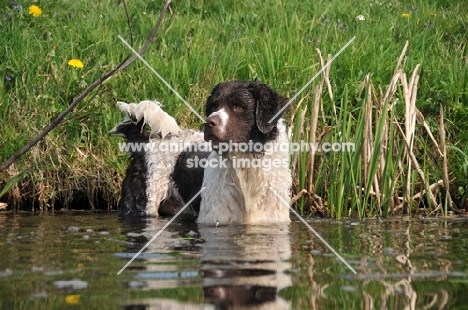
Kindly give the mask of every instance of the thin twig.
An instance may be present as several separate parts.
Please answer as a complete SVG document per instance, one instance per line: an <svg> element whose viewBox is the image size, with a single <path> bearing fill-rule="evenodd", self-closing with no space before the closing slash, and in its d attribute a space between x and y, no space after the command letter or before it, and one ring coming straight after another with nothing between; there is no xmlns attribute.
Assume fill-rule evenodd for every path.
<svg viewBox="0 0 468 310"><path fill-rule="evenodd" d="M291 198L290 206L294 205L302 196L306 196L310 198L311 195L310 194L306 189L302 189L298 194Z"/></svg>
<svg viewBox="0 0 468 310"><path fill-rule="evenodd" d="M423 190L415 194L411 197L411 201L420 201L424 196L427 192L426 189L423 189ZM429 187L430 192L434 192L437 190L442 186L443 186L443 182L444 181L440 180L435 183L431 184ZM398 212L399 210L403 208L403 203L399 203L399 205L395 206L395 208L394 212ZM406 198L402 197L397 197L400 202L404 200Z"/></svg>
<svg viewBox="0 0 468 310"><path fill-rule="evenodd" d="M51 131L61 123L67 114L68 114L90 93L98 86L99 86L105 81L120 71L123 70L136 60L139 56L133 55L132 57L128 57L113 70L104 74L89 86L63 111L46 127L45 127L41 133L31 140L16 153L4 162L0 167L0 172L5 170L41 140ZM144 53L150 44L156 39L156 35L160 27L163 18L172 0L167 0L162 9L158 20L150 35L142 48L137 52L140 56Z"/></svg>
<svg viewBox="0 0 468 310"><path fill-rule="evenodd" d="M126 14L127 22L129 30L130 44L131 45L133 46L134 42L133 41L133 34L132 27L128 10L126 2L128 1L124 0L123 0L123 4L125 13Z"/></svg>

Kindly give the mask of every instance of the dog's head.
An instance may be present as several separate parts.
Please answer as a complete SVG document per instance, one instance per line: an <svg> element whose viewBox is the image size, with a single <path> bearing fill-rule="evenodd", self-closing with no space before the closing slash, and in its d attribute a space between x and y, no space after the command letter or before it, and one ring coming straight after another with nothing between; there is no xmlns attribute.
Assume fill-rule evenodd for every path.
<svg viewBox="0 0 468 310"><path fill-rule="evenodd" d="M206 113L207 117L204 129L204 135L205 141L212 141L213 145L217 145L221 142L230 142L237 143L250 141L264 143L274 140L278 134L277 124L284 112L280 110L287 104L287 99L281 96L267 85L256 82L252 82L234 81L221 83L214 88L206 103Z"/></svg>
<svg viewBox="0 0 468 310"><path fill-rule="evenodd" d="M128 142L140 142L145 143L149 142L150 134L145 127L144 120L140 120L139 122L134 122L128 119L121 122L114 127L109 133L115 135L123 137Z"/></svg>

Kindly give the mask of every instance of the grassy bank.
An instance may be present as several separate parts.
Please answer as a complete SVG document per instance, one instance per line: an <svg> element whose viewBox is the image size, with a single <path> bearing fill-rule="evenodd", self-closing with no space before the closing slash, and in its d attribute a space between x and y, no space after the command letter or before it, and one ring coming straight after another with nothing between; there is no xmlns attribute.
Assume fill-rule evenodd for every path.
<svg viewBox="0 0 468 310"><path fill-rule="evenodd" d="M357 37L331 65L327 79L317 78L292 104L287 114L295 139L323 141L352 141L358 146L354 153L336 152L312 155L304 154L295 159L294 194L303 193L298 202L298 208L305 213L309 211L325 213L338 218L347 215L365 216L415 211L424 206L427 213L437 208L424 195L416 201L413 197L443 179L442 158L428 132L440 143L440 108L444 110L448 168L451 196L457 207L464 207L468 191L468 76L467 67L468 17L464 1L309 1L254 1L177 1L171 5L172 20L167 16L163 35L151 45L143 57L202 115L204 102L212 87L220 81L235 79L258 79L271 85L280 93L291 98L322 68L317 52L319 48L325 62L328 54L336 54L353 36ZM144 43L159 14L162 2L134 1L128 4L129 22L122 1L40 2L0 1L0 49L0 144L0 162L4 161L36 135L88 85L121 62L130 52L118 38L119 34L137 49ZM106 134L122 118L115 105L115 101L138 102L143 99L158 99L183 126L199 128L202 122L142 63L138 61L110 80L80 104L66 120L33 149L0 175L0 188L11 185L0 200L25 209L58 206L113 208L117 201L128 155L118 151L119 139ZM406 108L404 90L400 82L396 82L395 93L390 99L385 97L406 40L409 45L399 68L409 76L419 63L419 80L414 104L424 117L428 130L419 124L415 126L411 152L407 152L397 124L405 130ZM434 198L444 209L447 205L443 186L439 186ZM425 176L424 181L408 159L413 154ZM28 9L32 3L41 8L42 14L30 15ZM84 68L74 68L67 63L72 59L80 59ZM385 153L378 138L386 143ZM319 107L314 115L314 99ZM396 98L400 101L389 110Z"/></svg>

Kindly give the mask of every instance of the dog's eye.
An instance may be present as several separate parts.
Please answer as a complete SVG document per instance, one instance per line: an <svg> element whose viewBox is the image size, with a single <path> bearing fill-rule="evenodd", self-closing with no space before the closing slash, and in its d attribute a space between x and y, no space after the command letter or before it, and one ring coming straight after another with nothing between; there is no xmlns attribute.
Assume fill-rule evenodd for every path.
<svg viewBox="0 0 468 310"><path fill-rule="evenodd" d="M246 108L240 105L234 105L233 110L236 112L243 112L245 109Z"/></svg>

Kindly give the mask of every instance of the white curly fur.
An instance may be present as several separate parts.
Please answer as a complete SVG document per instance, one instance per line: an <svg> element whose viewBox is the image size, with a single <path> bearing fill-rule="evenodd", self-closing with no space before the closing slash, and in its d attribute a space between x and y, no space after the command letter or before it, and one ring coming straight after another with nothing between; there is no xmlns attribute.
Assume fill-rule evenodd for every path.
<svg viewBox="0 0 468 310"><path fill-rule="evenodd" d="M178 134L183 130L178 125L174 118L161 109L162 105L160 102L156 101L145 100L137 104L133 103L117 102L117 105L122 112L126 113L131 120L138 122L143 119L144 121L144 125L148 124L151 128L151 133L159 133L163 139L169 134Z"/></svg>
<svg viewBox="0 0 468 310"><path fill-rule="evenodd" d="M147 215L158 216L158 212L160 204L171 197L181 206L185 205L170 177L178 156L181 152L182 148L161 152L162 145L189 143L200 143L204 142L203 133L192 130L184 130L180 128L174 118L161 109L162 105L160 102L146 100L137 104L133 103L117 102L118 107L135 124L142 120L151 127L151 132L158 134L151 136L145 155L148 171L146 184L147 188L146 192L148 199L145 211Z"/></svg>
<svg viewBox="0 0 468 310"><path fill-rule="evenodd" d="M169 198L172 197L177 201L178 205L182 207L185 203L179 195L177 190L173 182L170 177L177 159L182 150L179 148L173 151L167 151L163 152L159 151L154 147L153 150L146 153L146 158L148 170L147 183L147 191L148 203L146 209L146 214L157 216L160 203ZM173 143L179 145L186 143L200 143L204 142L204 138L203 133L192 130L182 130L179 134L166 136L166 138L162 140L152 139L149 141L155 146L159 148L163 143Z"/></svg>
<svg viewBox="0 0 468 310"><path fill-rule="evenodd" d="M289 151L275 152L270 151L256 159L258 160L272 163L274 161L283 163L278 167L267 169L267 165L257 167L239 168L234 166L243 159L253 162L255 155L243 152L228 152L224 157L227 168L212 167L206 166L202 186L207 188L201 194L201 203L198 223L209 224L217 223L222 224L251 224L289 222L290 187L292 183L291 172L289 166ZM289 143L285 122L281 119L278 123L279 135L272 143ZM212 152L208 160L215 160L219 156L216 152Z"/></svg>

